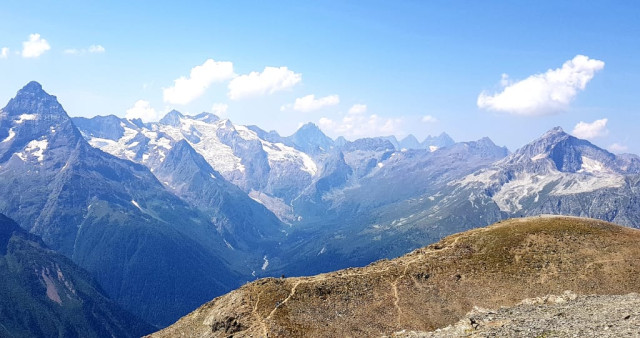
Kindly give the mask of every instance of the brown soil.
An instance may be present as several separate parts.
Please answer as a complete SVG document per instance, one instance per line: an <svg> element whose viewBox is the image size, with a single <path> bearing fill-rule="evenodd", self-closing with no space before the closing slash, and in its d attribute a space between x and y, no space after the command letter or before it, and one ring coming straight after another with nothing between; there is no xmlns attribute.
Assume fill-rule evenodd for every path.
<svg viewBox="0 0 640 338"><path fill-rule="evenodd" d="M486 227L450 236L437 243L392 260L383 260L362 268L355 268L309 277L279 279L269 278L256 281L211 301L167 328L151 336L158 337L225 337L229 336L276 337L320 336L325 337L358 337L387 335L400 331L431 331L457 322L476 306L484 308L511 306L525 299L571 290L577 294L624 294L640 291L640 231L596 220L570 217L533 217L505 221Z"/></svg>

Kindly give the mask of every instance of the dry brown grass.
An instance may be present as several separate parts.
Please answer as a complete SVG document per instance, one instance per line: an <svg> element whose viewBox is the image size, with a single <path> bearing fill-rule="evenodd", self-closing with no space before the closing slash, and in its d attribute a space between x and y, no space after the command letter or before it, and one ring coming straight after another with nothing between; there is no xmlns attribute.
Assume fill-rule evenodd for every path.
<svg viewBox="0 0 640 338"><path fill-rule="evenodd" d="M304 336L341 337L380 336L402 330L428 331L455 323L475 306L494 308L512 305L524 299L571 290L578 294L623 294L640 291L640 231L595 220L570 217L533 217L505 221L486 227L450 236L437 243L415 251L397 259L380 261L363 268L349 269L311 277L259 280L213 300L154 336L161 337L189 336L193 337L266 336L298 337Z"/></svg>

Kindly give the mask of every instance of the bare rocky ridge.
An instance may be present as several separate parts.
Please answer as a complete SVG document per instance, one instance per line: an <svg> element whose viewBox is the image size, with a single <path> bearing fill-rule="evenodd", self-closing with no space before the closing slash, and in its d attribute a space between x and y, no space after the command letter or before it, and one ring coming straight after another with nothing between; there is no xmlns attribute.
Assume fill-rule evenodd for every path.
<svg viewBox="0 0 640 338"><path fill-rule="evenodd" d="M404 332L427 332L454 324L476 307L494 309L517 304L523 300L571 290L579 295L617 295L640 291L640 231L597 220L571 217L533 217L522 219L514 219L447 237L441 241L396 259L379 261L363 268L355 268L309 277L258 280L211 301L167 328L151 336L158 337L189 336L193 337L260 336L378 336Z"/></svg>
<svg viewBox="0 0 640 338"><path fill-rule="evenodd" d="M563 295L542 297L527 299L513 307L505 307L495 311L476 308L463 319L454 325L431 332L397 332L391 337L440 337L444 338L451 337L628 337L638 336L640 332L640 296L635 293L624 295L601 295L579 296L566 290Z"/></svg>

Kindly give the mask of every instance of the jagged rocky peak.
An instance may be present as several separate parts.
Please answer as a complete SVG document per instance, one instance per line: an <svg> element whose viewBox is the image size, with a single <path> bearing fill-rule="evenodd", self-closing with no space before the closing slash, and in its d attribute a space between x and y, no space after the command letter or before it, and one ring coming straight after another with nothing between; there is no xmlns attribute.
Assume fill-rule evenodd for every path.
<svg viewBox="0 0 640 338"><path fill-rule="evenodd" d="M335 139L334 144L338 147L343 147L350 142L343 137L344 136L340 136Z"/></svg>
<svg viewBox="0 0 640 338"><path fill-rule="evenodd" d="M507 163L537 161L548 157L554 164L557 170L564 172L576 172L582 169L583 162L587 161L593 165L601 166L616 170L616 156L613 154L592 144L589 141L577 138L568 134L560 127L555 127L544 134L539 138L519 149L506 160Z"/></svg>
<svg viewBox="0 0 640 338"><path fill-rule="evenodd" d="M410 134L409 134L399 142L399 144L400 148L411 149L420 149L421 147L420 143L414 135Z"/></svg>
<svg viewBox="0 0 640 338"><path fill-rule="evenodd" d="M325 135L318 126L310 122L300 127L293 135L292 135L287 138L296 148L304 152L315 153L321 151L327 151L333 144L333 140Z"/></svg>
<svg viewBox="0 0 640 338"><path fill-rule="evenodd" d="M298 129L291 137L298 138L304 138L308 140L313 140L325 142L328 138L315 123L310 122L305 124Z"/></svg>
<svg viewBox="0 0 640 338"><path fill-rule="evenodd" d="M124 129L123 124L131 127L135 125L133 121L124 120L114 115L109 115L107 116L96 116L92 118L78 117L72 118L74 124L88 136L114 140L120 139L124 134Z"/></svg>
<svg viewBox="0 0 640 338"><path fill-rule="evenodd" d="M184 115L176 110L172 110L164 116L159 122L161 124L172 126L179 126L180 124L180 120L185 117L184 116Z"/></svg>
<svg viewBox="0 0 640 338"><path fill-rule="evenodd" d="M55 96L47 94L38 82L31 81L16 93L17 94L7 105L3 110L8 116L22 117L22 122L29 120L45 120L49 121L68 120L69 118Z"/></svg>
<svg viewBox="0 0 640 338"><path fill-rule="evenodd" d="M509 154L509 150L505 147L501 147L497 145L488 137L484 137L476 141L457 143L474 150L473 152L479 155L488 156L495 156L498 158L503 158Z"/></svg>
<svg viewBox="0 0 640 338"><path fill-rule="evenodd" d="M455 143L455 142L447 133L443 132L441 134L435 137L431 136L430 135L425 138L421 144L424 148L431 149L431 147L435 147L440 148L444 147L449 146Z"/></svg>
<svg viewBox="0 0 640 338"><path fill-rule="evenodd" d="M379 138L387 140L390 142L391 142L396 149L396 150L400 150L401 149L400 144L397 139L394 135L389 135L391 136L383 136Z"/></svg>
<svg viewBox="0 0 640 338"><path fill-rule="evenodd" d="M82 141L82 136L58 101L56 97L45 92L39 83L32 81L20 90L15 97L10 100L6 107L1 110L0 119L0 162L7 160L15 153L21 160L35 160L39 162L48 157L44 152L62 146L75 146L77 142Z"/></svg>
<svg viewBox="0 0 640 338"><path fill-rule="evenodd" d="M352 142L349 142L343 146L345 151L391 151L396 150L394 146L389 140L381 138L362 138L356 140Z"/></svg>
<svg viewBox="0 0 640 338"><path fill-rule="evenodd" d="M214 174L214 170L207 163L205 159L197 153L187 141L183 139L176 142L168 153L162 167L159 169L160 173L164 172L168 175L192 175L197 170L201 170L208 174ZM180 168L181 166L188 169L189 173L187 173L176 171L176 168ZM221 176L216 172L215 175L218 179ZM170 169L167 173L166 169Z"/></svg>

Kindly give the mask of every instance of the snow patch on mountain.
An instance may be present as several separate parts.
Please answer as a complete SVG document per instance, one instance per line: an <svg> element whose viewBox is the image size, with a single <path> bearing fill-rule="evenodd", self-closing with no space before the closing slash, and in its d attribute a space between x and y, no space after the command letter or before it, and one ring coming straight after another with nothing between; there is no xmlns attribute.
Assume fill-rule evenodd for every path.
<svg viewBox="0 0 640 338"><path fill-rule="evenodd" d="M91 145L113 155L123 158L125 158L133 161L136 155L135 151L128 149L131 148L130 143L135 137L138 133L137 131L129 127L123 123L119 124L124 128L124 135L120 139L116 141L109 139L96 137L92 137L88 140Z"/></svg>
<svg viewBox="0 0 640 338"><path fill-rule="evenodd" d="M501 211L511 212L515 212L522 209L521 200L530 196L537 195L549 184L561 179L561 175L539 175L527 172L520 174L514 179L503 185L500 189L492 198Z"/></svg>
<svg viewBox="0 0 640 338"><path fill-rule="evenodd" d="M169 125L156 124L157 130L168 135L176 142L185 139L195 150L199 152L214 169L224 175L236 171L244 172L245 168L240 158L235 155L232 148L222 142L217 136L218 130L227 128L228 120L222 120L210 123L185 117L180 119L180 124L176 127ZM167 144L157 137L152 138L150 133L144 136L148 137L155 143L149 143L162 147Z"/></svg>
<svg viewBox="0 0 640 338"><path fill-rule="evenodd" d="M483 169L483 170L468 175L458 181L454 181L448 184L451 185L460 185L464 186L473 185L490 185L496 181L495 177L494 177L498 170L490 169Z"/></svg>
<svg viewBox="0 0 640 338"><path fill-rule="evenodd" d="M8 134L7 138L4 139L1 143L7 142L11 140L15 137L16 134L13 128L10 128Z"/></svg>
<svg viewBox="0 0 640 338"><path fill-rule="evenodd" d="M561 196L592 192L601 189L622 187L625 183L624 176L607 167L603 162L585 156L581 157L582 162L581 169L576 172L560 172L546 153L541 154L531 157L528 165L536 165L536 169L531 168L512 172L502 171L497 168L484 169L478 172L469 175L460 180L452 182L448 185L494 190L491 198L497 205L501 211L513 213L523 209L522 201L533 198L534 203L538 202L541 195L546 188L549 195ZM498 164L508 163L508 158Z"/></svg>
<svg viewBox="0 0 640 338"><path fill-rule="evenodd" d="M18 120L14 122L17 124L21 124L26 121L31 120L36 120L37 116L36 114L24 114L20 115Z"/></svg>
<svg viewBox="0 0 640 338"><path fill-rule="evenodd" d="M297 163L300 169L308 173L312 176L315 176L318 170L315 162L308 155L281 143L271 143L266 141L262 141L263 150L267 153L270 166L280 162L293 162Z"/></svg>
<svg viewBox="0 0 640 338"><path fill-rule="evenodd" d="M532 162L533 161L537 161L543 159L548 158L548 154L544 153L540 153L542 154L539 154L535 156L531 157Z"/></svg>
<svg viewBox="0 0 640 338"><path fill-rule="evenodd" d="M578 172L596 173L607 172L611 172L602 162L595 160L585 156L582 156L581 159L582 160L582 164L581 168Z"/></svg>
<svg viewBox="0 0 640 338"><path fill-rule="evenodd" d="M141 211L142 211L142 209L138 203L134 200L131 200L131 203Z"/></svg>
<svg viewBox="0 0 640 338"><path fill-rule="evenodd" d="M45 139L41 140L33 140L28 143L24 150L32 156L36 157L38 161L38 162L42 162L44 159L44 151L47 149L48 145L48 141Z"/></svg>
<svg viewBox="0 0 640 338"><path fill-rule="evenodd" d="M239 133L240 137L246 140L259 140L259 138L257 134L253 131L249 129L246 126L236 125L234 126L237 132Z"/></svg>
<svg viewBox="0 0 640 338"><path fill-rule="evenodd" d="M598 175L579 175L573 175L572 179L564 179L552 190L551 194L556 195L567 195L592 192L600 189L609 188L617 188L621 187L625 184L625 180L623 176L618 174Z"/></svg>

